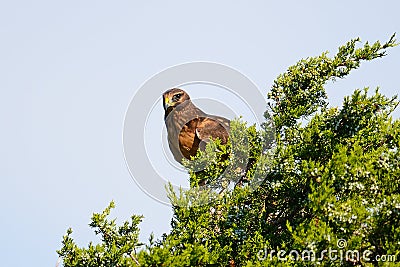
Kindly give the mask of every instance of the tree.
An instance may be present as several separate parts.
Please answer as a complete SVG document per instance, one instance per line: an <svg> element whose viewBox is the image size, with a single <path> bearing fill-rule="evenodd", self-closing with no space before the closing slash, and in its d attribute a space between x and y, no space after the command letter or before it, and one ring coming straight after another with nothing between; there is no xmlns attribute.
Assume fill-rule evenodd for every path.
<svg viewBox="0 0 400 267"><path fill-rule="evenodd" d="M368 88L355 90L353 95L345 97L342 108L329 108L324 85L329 81L345 77L363 61L368 61L385 56L388 48L396 45L395 34L383 45L378 41L371 45L367 42L360 49L355 46L361 41L355 38L339 48L335 56L329 58L327 53L301 60L276 79L268 96L275 126L274 130L267 124L259 131L239 120L232 121L231 142L223 146L217 140L207 145L206 151L197 153L196 162L204 163L212 157L217 158L216 163L200 173L190 171L196 168L190 161L186 162L193 189L179 194L169 188L169 194L173 208L172 230L159 240L150 237L148 244L140 244L138 240L138 227L141 217L134 215L131 220L119 227L107 219L113 203L101 214L94 214L90 225L101 238L102 242L95 246L90 243L88 248L78 248L71 237L71 230L64 236L62 248L57 251L66 266L306 266L318 264L325 266L339 265L352 266L379 266L382 262L375 261L382 255L393 255L400 259L400 167L399 163L400 121L391 119L391 114L398 104L397 97L389 98L379 93L377 88L373 94L368 94ZM247 154L251 164L243 165L240 178L234 187L228 187L223 179L232 180L237 167L229 169L233 161L241 160L240 153ZM210 190L220 189L209 202L209 190L200 190L196 184L205 178L209 179L213 185ZM262 174L262 182L255 189L249 185ZM232 146L233 142L239 142L244 138L248 141L249 146ZM272 143L271 134L277 138Z"/></svg>

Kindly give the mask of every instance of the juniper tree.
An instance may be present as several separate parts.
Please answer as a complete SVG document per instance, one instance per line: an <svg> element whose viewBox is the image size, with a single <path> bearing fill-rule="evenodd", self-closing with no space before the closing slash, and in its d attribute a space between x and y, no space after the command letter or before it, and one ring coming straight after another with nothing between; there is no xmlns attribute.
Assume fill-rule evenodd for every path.
<svg viewBox="0 0 400 267"><path fill-rule="evenodd" d="M232 142L222 146L217 140L208 145L205 152L200 151L196 157L197 162L203 163L216 156L218 164L211 165L199 174L191 170L196 168L190 162L186 163L193 188L205 177L214 181L215 188L224 189L210 201L207 190L191 190L177 194L170 187L169 194L173 208L171 231L158 240L151 237L146 245L138 242L138 234L141 217L134 215L130 221L118 226L107 218L113 203L102 213L93 215L91 225L102 238L99 245L89 244L88 248L78 248L71 236L72 230L68 230L61 249L57 251L66 266L305 266L317 264L309 259L303 259L288 251L313 251L320 265L373 266L383 264L374 260L377 255L394 255L400 259L400 192L399 137L400 121L392 119L391 114L398 105L397 97L386 97L376 89L371 93L368 88L356 89L351 96L345 97L342 107L329 107L325 87L327 82L346 77L351 71L360 67L361 61L368 61L385 56L388 48L396 45L394 34L387 43L382 44L378 41L358 47L359 39L352 40L339 48L337 53L331 58L328 53L301 60L276 78L268 95L271 114L275 128L272 134L270 125L265 125L260 131L240 120L233 121L231 129ZM236 168L229 168L240 153L244 153L252 164L246 165L247 171L242 173L239 186L227 187L223 179L238 181L234 179ZM369 252L367 257L358 257L354 254L334 258L323 252L329 248L339 250ZM234 148L231 143L245 138L248 146ZM255 178L261 181L256 188L251 186ZM277 255L279 250L286 251L285 255ZM342 247L338 247L338 241L344 242ZM271 142L273 134L275 141Z"/></svg>

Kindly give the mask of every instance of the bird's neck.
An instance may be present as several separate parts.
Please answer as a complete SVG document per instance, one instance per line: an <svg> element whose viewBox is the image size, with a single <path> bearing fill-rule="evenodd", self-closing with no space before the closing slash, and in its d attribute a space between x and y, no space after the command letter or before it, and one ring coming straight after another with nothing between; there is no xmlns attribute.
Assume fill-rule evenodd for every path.
<svg viewBox="0 0 400 267"><path fill-rule="evenodd" d="M191 109L193 107L197 108L196 107L191 101L192 100L187 100L177 105L178 106L168 108L165 112L164 120L168 119L166 118L172 113L170 112L179 113L184 113L186 109L187 110Z"/></svg>

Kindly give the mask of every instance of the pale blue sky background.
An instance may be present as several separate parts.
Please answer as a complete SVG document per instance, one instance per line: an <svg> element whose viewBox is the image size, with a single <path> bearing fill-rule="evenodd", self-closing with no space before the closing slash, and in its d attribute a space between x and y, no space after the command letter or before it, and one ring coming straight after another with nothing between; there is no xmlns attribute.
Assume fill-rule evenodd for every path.
<svg viewBox="0 0 400 267"><path fill-rule="evenodd" d="M328 50L334 53L337 47L353 37L361 37L363 41L387 40L393 32L400 32L399 2L394 0L377 2L365 1L174 1L105 1L101 0L33 1L0 1L0 164L1 242L0 257L2 266L54 266L57 259L55 250L60 248L62 236L71 225L78 243L83 246L91 240L97 240L88 225L92 212L100 211L114 198L117 206L112 215L120 221L127 219L133 213L145 215L141 238L145 241L152 231L158 236L169 229L171 209L155 201L140 191L131 178L125 165L122 149L122 129L124 114L133 95L144 81L163 69L176 64L199 60L212 61L228 65L242 72L254 81L265 96L276 76L298 60ZM381 86L383 92L391 96L399 92L400 46L391 50L386 58L365 64L346 79L329 85L328 93L333 104L340 104L342 98L356 88Z"/></svg>

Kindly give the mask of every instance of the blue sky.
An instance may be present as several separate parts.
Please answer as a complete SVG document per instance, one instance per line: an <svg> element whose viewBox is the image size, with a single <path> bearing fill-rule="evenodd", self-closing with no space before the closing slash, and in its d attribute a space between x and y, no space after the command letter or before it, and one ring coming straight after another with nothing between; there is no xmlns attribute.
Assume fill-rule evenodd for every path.
<svg viewBox="0 0 400 267"><path fill-rule="evenodd" d="M392 34L400 30L399 1L384 1L372 4L367 1L207 1L79 1L31 1L17 0L0 2L0 149L0 200L2 204L2 213L0 222L2 247L0 255L3 266L54 266L57 259L55 250L60 248L62 236L70 225L74 230L74 236L79 245L84 246L91 240L97 240L88 225L92 213L103 209L113 199L117 204L112 214L120 222L128 218L132 213L144 215L141 238L145 241L152 231L158 236L169 229L171 209L144 194L132 180L125 164L122 143L122 131L125 112L135 92L149 77L170 66L191 61L210 61L225 64L239 70L253 80L265 96L275 77L301 58L317 55L328 50L333 54L338 46L355 37L360 37L364 41L387 40ZM347 78L327 85L328 94L333 105L340 105L343 98L357 88L380 86L385 95L393 95L399 92L400 47L390 49L387 57L364 64Z"/></svg>

